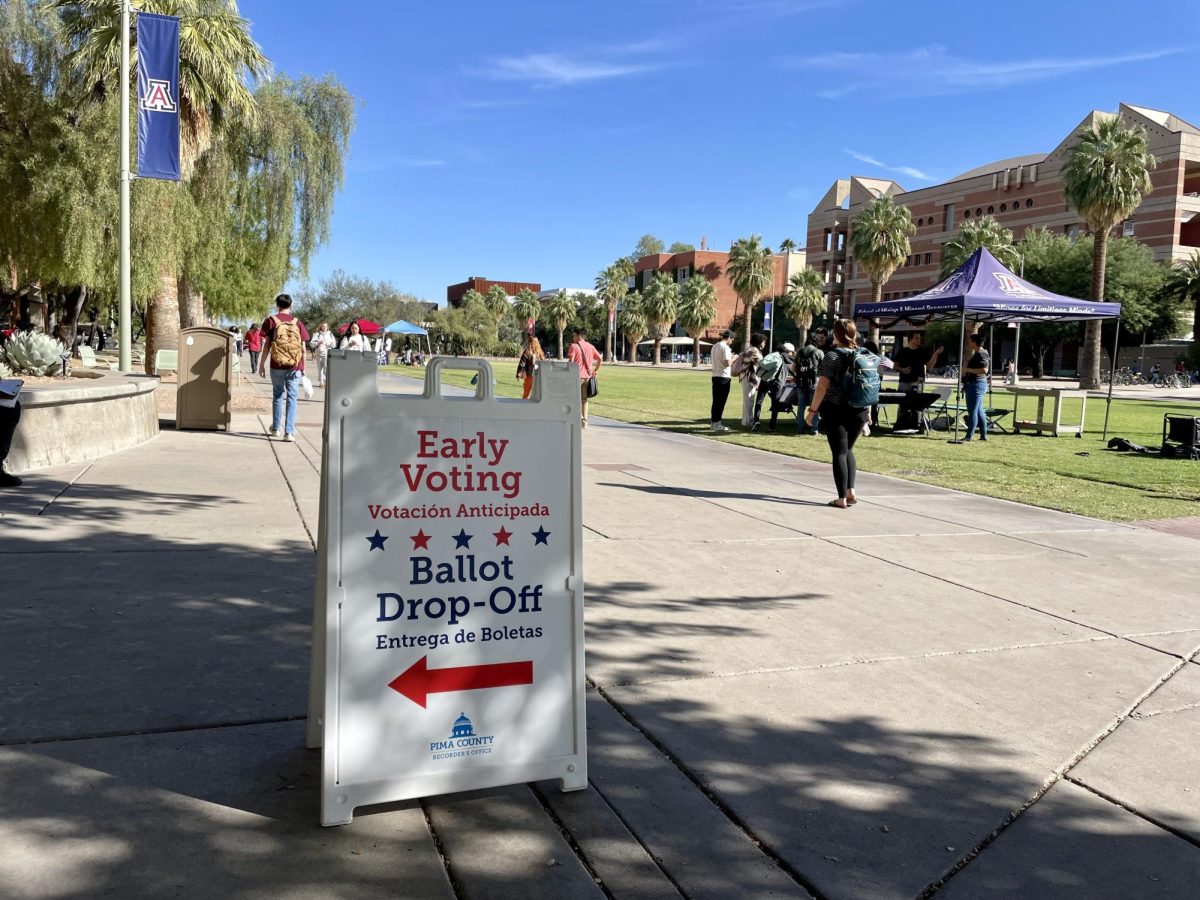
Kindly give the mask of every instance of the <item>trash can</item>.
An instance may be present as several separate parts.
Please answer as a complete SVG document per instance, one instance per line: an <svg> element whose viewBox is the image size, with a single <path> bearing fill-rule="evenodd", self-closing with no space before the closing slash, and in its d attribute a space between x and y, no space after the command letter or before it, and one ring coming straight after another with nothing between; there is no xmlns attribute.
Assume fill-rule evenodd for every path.
<svg viewBox="0 0 1200 900"><path fill-rule="evenodd" d="M231 417L231 396L233 375L234 339L232 333L216 327L195 327L180 331L178 350L178 376L176 429L216 430L223 427L228 430Z"/></svg>

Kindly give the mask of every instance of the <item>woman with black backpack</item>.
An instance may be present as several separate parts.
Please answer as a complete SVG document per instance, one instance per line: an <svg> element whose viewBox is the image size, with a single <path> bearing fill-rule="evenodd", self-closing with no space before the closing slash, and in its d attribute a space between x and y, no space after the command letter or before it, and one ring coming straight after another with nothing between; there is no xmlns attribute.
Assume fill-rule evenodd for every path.
<svg viewBox="0 0 1200 900"><path fill-rule="evenodd" d="M834 480L839 496L827 505L843 509L855 504L857 500L854 488L856 465L853 448L868 419L870 403L863 407L852 405L846 394L847 378L858 354L856 325L852 320L840 319L833 326L835 349L825 354L818 371L818 378L815 396L805 418L810 425L819 413L831 451ZM876 398L878 373L876 367Z"/></svg>

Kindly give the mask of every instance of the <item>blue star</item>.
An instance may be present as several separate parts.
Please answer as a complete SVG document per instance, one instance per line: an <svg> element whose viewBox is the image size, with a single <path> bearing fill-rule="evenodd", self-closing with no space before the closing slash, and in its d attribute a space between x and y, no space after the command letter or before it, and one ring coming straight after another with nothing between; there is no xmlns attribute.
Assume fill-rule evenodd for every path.
<svg viewBox="0 0 1200 900"><path fill-rule="evenodd" d="M473 536L466 533L465 529L461 529L459 534L453 536L456 542L456 549L461 548L469 548L470 544L469 543Z"/></svg>
<svg viewBox="0 0 1200 900"><path fill-rule="evenodd" d="M382 536L377 528L373 536L367 536L366 539L371 544L369 551L370 552L376 549L383 551L385 551L384 543L390 538L387 536Z"/></svg>
<svg viewBox="0 0 1200 900"><path fill-rule="evenodd" d="M544 526L539 526L539 530L535 532L531 533L535 540L535 546L540 544L548 546L548 539L550 532L545 531Z"/></svg>

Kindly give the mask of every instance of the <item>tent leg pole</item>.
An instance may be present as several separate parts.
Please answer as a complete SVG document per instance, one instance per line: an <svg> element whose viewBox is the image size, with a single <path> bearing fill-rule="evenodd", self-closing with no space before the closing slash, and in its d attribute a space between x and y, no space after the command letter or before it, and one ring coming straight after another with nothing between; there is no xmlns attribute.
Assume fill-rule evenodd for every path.
<svg viewBox="0 0 1200 900"><path fill-rule="evenodd" d="M1118 316L1114 335L1113 348L1110 370L1110 377L1108 387L1106 403L1105 418L1103 430L1102 441L1106 441L1111 406L1113 387L1115 376L1116 363L1119 344L1119 335L1121 318Z"/></svg>
<svg viewBox="0 0 1200 900"><path fill-rule="evenodd" d="M994 360L994 322L989 323L989 359ZM992 385L991 372L986 376L988 379L988 405L990 408L993 404L992 391ZM991 366L994 370L994 361Z"/></svg>
<svg viewBox="0 0 1200 900"><path fill-rule="evenodd" d="M1017 322L1013 362L1014 368L1011 384L1015 385L1019 383L1019 353L1021 329L1021 323Z"/></svg>
<svg viewBox="0 0 1200 900"><path fill-rule="evenodd" d="M954 415L955 429L953 443L959 443L959 428L962 404L963 372L965 349L965 301L960 324L960 346L956 400L956 407Z"/></svg>

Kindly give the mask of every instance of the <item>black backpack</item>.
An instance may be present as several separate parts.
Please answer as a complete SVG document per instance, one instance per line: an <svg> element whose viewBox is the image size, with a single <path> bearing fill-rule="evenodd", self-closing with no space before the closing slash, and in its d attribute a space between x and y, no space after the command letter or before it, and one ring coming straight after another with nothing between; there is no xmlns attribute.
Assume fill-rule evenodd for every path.
<svg viewBox="0 0 1200 900"><path fill-rule="evenodd" d="M816 383L818 366L814 361L812 355L801 352L796 356L794 365L797 384L806 391L812 389Z"/></svg>

